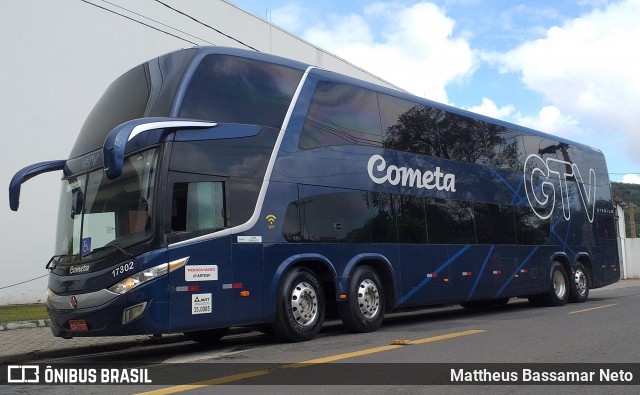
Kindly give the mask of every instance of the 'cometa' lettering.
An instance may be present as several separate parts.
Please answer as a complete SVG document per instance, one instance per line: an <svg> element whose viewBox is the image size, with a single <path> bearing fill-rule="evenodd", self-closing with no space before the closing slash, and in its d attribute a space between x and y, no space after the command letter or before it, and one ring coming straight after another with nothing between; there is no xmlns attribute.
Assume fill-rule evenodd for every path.
<svg viewBox="0 0 640 395"><path fill-rule="evenodd" d="M392 164L388 166L384 158L380 155L372 155L368 162L367 168L369 176L374 183L381 184L387 182L392 185L408 186L414 188L436 189L440 191L445 191L456 192L455 183L455 174L442 172L440 167L436 167L434 171L428 170L422 170L404 167L399 167Z"/></svg>

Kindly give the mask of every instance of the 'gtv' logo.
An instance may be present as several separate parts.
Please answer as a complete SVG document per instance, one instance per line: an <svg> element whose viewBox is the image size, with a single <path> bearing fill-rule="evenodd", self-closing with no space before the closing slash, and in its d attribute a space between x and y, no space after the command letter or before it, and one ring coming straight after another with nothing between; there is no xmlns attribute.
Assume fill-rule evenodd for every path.
<svg viewBox="0 0 640 395"><path fill-rule="evenodd" d="M576 164L551 158L544 160L536 154L530 154L524 164L524 181L527 198L532 209L537 216L542 219L548 219L554 211L556 202L556 187L553 180L558 179L564 218L569 222L571 215L571 196L568 181L575 181L578 190L589 222L593 222L594 218L595 206L596 176L592 167L589 171L589 180L586 186Z"/></svg>

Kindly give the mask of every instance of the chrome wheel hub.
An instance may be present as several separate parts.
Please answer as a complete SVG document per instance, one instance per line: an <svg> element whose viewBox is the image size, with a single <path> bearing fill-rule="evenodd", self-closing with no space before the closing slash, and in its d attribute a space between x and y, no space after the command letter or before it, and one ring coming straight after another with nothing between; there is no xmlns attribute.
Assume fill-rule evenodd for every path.
<svg viewBox="0 0 640 395"><path fill-rule="evenodd" d="M553 283L553 289L555 294L559 299L563 299L564 298L567 291L565 282L564 277L560 271L559 270L554 272L552 281Z"/></svg>
<svg viewBox="0 0 640 395"><path fill-rule="evenodd" d="M380 298L378 289L373 281L369 279L366 279L360 283L358 290L358 303L360 310L364 317L368 319L373 317L377 314L380 307Z"/></svg>
<svg viewBox="0 0 640 395"><path fill-rule="evenodd" d="M584 296L586 294L588 287L587 278L585 273L580 269L576 270L574 277L577 292L580 296Z"/></svg>
<svg viewBox="0 0 640 395"><path fill-rule="evenodd" d="M318 315L318 301L316 292L311 285L306 282L301 282L294 287L290 300L292 314L297 323L302 326L312 326L317 319Z"/></svg>

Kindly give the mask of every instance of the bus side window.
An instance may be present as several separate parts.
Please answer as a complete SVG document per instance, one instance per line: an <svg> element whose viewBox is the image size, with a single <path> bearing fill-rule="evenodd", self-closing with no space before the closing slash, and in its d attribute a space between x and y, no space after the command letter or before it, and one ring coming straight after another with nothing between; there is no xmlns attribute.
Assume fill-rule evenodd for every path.
<svg viewBox="0 0 640 395"><path fill-rule="evenodd" d="M352 145L381 146L382 135L377 96L376 92L366 89L346 84L330 82L319 82L313 95L299 143L299 148L304 149L343 145Z"/></svg>
<svg viewBox="0 0 640 395"><path fill-rule="evenodd" d="M173 191L171 221L171 228L172 232L195 232L206 233L206 231L212 231L222 229L226 226L225 206L224 197L224 182L182 182L173 184Z"/></svg>

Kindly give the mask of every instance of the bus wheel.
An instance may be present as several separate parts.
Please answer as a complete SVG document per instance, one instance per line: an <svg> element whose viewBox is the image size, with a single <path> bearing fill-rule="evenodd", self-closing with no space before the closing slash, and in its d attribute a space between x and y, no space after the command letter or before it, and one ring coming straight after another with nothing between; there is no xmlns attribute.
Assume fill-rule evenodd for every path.
<svg viewBox="0 0 640 395"><path fill-rule="evenodd" d="M551 282L549 292L540 295L543 306L562 306L567 303L569 295L569 284L568 277L564 268L559 262L553 262L551 269Z"/></svg>
<svg viewBox="0 0 640 395"><path fill-rule="evenodd" d="M214 344L218 342L222 337L226 336L229 332L229 328L218 328L216 329L202 330L196 331L184 332L185 337L193 341L204 344Z"/></svg>
<svg viewBox="0 0 640 395"><path fill-rule="evenodd" d="M339 310L340 316L345 326L350 330L356 332L372 332L377 330L380 326L383 320L385 308L385 297L381 282L375 271L369 266L359 266L353 274L349 289L349 299L345 302L339 304Z"/></svg>
<svg viewBox="0 0 640 395"><path fill-rule="evenodd" d="M286 341L297 342L310 340L318 334L324 321L325 309L324 292L315 275L306 268L295 268L288 273L281 286L276 316L276 320L273 325L274 332L282 339Z"/></svg>
<svg viewBox="0 0 640 395"><path fill-rule="evenodd" d="M581 263L577 263L575 269L575 273L572 277L569 282L569 301L573 303L581 303L585 302L588 298L589 294L589 279L588 274L585 268Z"/></svg>

